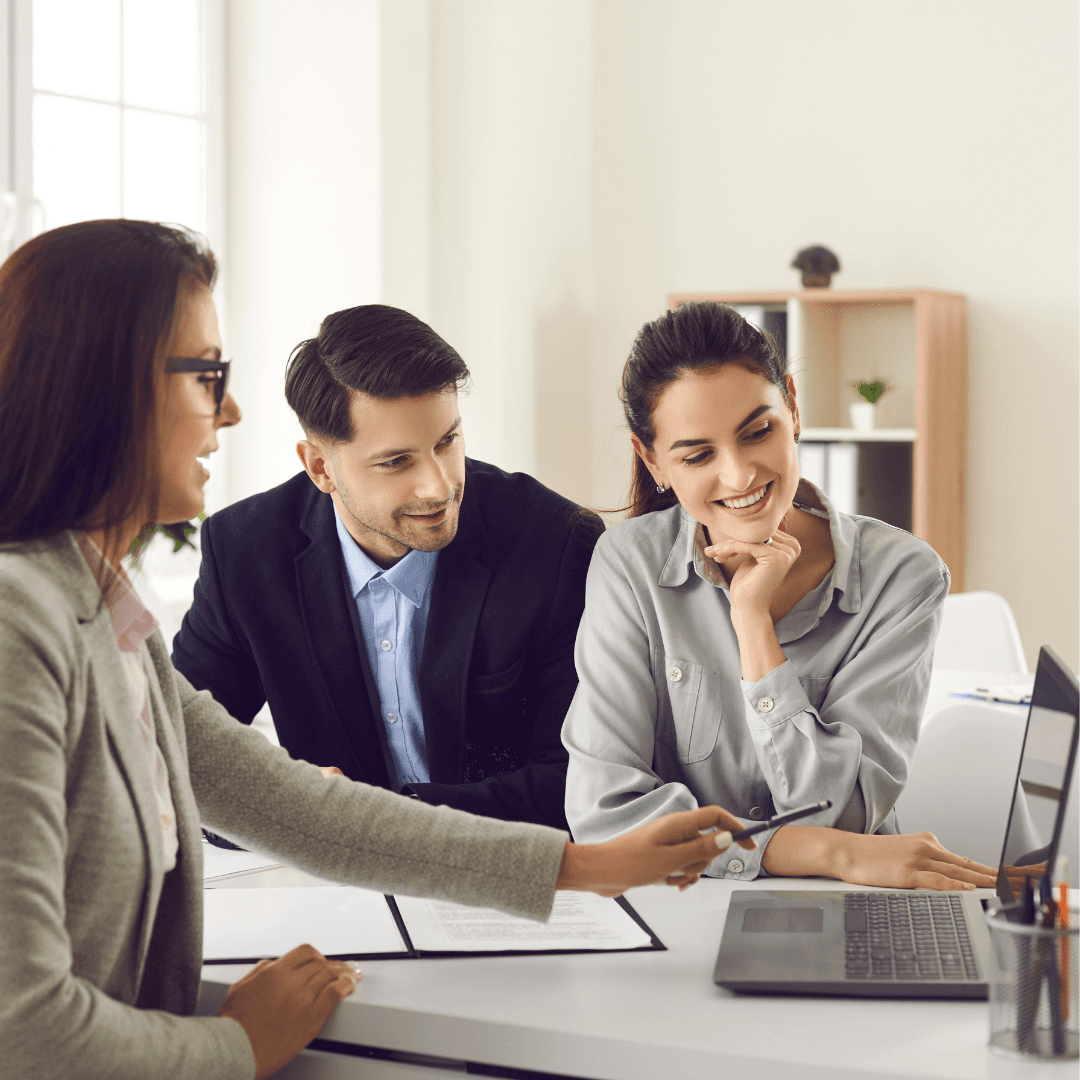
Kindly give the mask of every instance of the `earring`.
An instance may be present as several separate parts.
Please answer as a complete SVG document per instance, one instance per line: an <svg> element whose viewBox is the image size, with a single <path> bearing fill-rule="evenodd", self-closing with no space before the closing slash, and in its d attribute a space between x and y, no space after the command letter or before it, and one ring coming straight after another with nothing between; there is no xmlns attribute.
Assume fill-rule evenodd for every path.
<svg viewBox="0 0 1080 1080"><path fill-rule="evenodd" d="M800 439L800 433L796 432L794 436L794 441L797 445L798 444Z"/></svg>
<svg viewBox="0 0 1080 1080"><path fill-rule="evenodd" d="M661 494L665 493L666 489L664 485L659 482L656 486L657 493Z"/></svg>

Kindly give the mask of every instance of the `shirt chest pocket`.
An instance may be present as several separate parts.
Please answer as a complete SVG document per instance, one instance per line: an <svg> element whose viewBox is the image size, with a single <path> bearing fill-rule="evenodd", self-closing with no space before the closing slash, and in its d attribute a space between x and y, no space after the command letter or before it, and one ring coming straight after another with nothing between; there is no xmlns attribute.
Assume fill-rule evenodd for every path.
<svg viewBox="0 0 1080 1080"><path fill-rule="evenodd" d="M681 763L689 764L709 758L716 744L722 716L722 703L718 675L708 669L658 652L654 658L659 709L656 737L676 752Z"/></svg>

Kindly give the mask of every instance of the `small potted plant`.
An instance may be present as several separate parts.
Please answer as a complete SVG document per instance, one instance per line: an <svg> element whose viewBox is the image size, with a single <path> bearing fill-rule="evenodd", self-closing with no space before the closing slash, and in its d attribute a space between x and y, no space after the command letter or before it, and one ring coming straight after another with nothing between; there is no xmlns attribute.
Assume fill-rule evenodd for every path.
<svg viewBox="0 0 1080 1080"><path fill-rule="evenodd" d="M857 430L872 430L875 426L876 403L889 388L885 381L879 378L868 381L854 381L849 385L859 393L863 400L849 405L851 426Z"/></svg>

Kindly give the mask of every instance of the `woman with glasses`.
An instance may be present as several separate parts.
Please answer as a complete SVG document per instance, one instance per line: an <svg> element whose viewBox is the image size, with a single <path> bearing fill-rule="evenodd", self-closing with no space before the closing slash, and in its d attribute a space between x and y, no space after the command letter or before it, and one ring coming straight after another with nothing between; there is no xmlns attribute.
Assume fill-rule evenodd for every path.
<svg viewBox="0 0 1080 1080"><path fill-rule="evenodd" d="M651 881L693 882L718 845L699 829L736 827L732 817L716 807L666 819L607 844L579 846L555 829L477 817L330 776L272 746L175 673L160 633L121 569L124 554L156 522L184 522L203 508L204 458L218 447L218 429L237 423L241 413L229 393L213 301L214 259L195 237L180 230L134 220L75 224L38 236L0 266L0 997L0 1057L5 1075L68 1078L246 1078L272 1075L314 1037L336 1004L354 990L357 974L306 945L257 966L230 990L219 1017L194 1017L201 969L201 822L232 840L330 880L376 889L485 905L545 920L556 888L588 889L608 895Z"/></svg>

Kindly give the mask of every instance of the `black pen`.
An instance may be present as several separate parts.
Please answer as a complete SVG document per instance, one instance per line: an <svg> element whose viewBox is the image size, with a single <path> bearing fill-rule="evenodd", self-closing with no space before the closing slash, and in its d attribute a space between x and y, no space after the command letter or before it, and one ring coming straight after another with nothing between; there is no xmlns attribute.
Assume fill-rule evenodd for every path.
<svg viewBox="0 0 1080 1080"><path fill-rule="evenodd" d="M832 804L831 800L826 799L814 804L809 804L774 816L766 820L757 823L745 829L730 833L722 833L715 827L700 831L702 835L717 833L717 846L723 850L733 842L747 838L770 829L830 808ZM721 843L726 837L728 842L721 847Z"/></svg>

